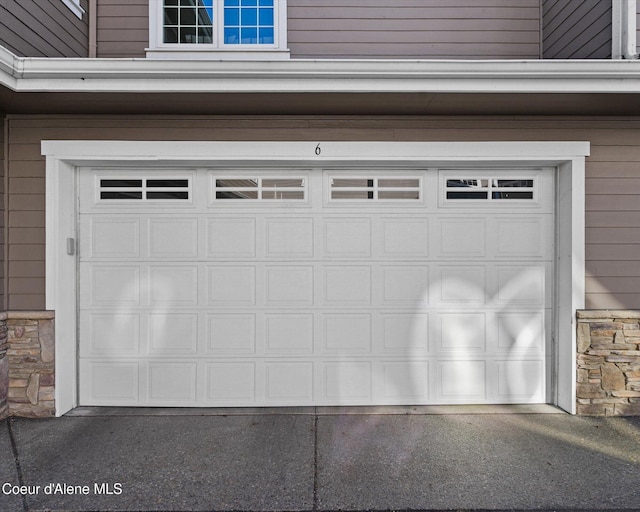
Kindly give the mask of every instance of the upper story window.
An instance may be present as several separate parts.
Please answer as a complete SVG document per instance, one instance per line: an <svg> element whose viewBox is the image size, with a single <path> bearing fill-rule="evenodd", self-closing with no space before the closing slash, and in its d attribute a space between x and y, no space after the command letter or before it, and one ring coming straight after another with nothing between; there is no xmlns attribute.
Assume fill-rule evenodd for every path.
<svg viewBox="0 0 640 512"><path fill-rule="evenodd" d="M150 0L150 46L147 51L147 56L153 58L171 58L178 57L202 59L211 58L228 58L232 59L253 58L288 58L288 51L286 47L286 0Z"/></svg>
<svg viewBox="0 0 640 512"><path fill-rule="evenodd" d="M80 0L62 0L62 1L78 18L82 19L82 17L85 12L86 11L82 8Z"/></svg>

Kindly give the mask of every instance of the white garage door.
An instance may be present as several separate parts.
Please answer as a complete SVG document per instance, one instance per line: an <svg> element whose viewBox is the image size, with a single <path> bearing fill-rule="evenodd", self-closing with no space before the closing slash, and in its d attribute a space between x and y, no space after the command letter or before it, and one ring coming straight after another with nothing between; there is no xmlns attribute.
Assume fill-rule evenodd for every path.
<svg viewBox="0 0 640 512"><path fill-rule="evenodd" d="M266 169L198 170L85 169L80 172L80 334L79 359L80 405L219 406L523 403L546 402L553 300L553 175L549 170L511 169L386 170L382 169Z"/></svg>

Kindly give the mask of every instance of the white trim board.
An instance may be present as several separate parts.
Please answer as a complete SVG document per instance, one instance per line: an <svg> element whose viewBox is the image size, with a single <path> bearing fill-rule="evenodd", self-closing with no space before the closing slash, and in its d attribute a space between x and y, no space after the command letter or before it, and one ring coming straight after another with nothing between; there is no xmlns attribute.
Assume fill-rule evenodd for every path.
<svg viewBox="0 0 640 512"><path fill-rule="evenodd" d="M321 167L365 165L370 168L381 165L398 164L426 167L470 165L554 166L557 170L557 253L556 344L557 382L554 404L571 413L576 411L576 338L575 311L584 308L584 224L584 162L591 149L588 142L370 142L277 142L255 141L233 142L127 141L42 141L42 152L46 159L46 309L56 311L56 415L62 415L77 406L76 256L67 254L67 238L76 238L77 168L84 166L204 166L213 165L254 166L260 164L300 165Z"/></svg>

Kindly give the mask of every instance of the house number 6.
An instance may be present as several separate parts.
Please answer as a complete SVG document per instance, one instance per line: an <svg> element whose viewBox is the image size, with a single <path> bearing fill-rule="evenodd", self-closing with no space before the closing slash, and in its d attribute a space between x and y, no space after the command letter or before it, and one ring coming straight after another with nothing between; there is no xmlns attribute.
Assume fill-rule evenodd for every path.
<svg viewBox="0 0 640 512"><path fill-rule="evenodd" d="M321 153L321 149L320 144L318 144L315 149L315 154L319 156Z"/></svg>

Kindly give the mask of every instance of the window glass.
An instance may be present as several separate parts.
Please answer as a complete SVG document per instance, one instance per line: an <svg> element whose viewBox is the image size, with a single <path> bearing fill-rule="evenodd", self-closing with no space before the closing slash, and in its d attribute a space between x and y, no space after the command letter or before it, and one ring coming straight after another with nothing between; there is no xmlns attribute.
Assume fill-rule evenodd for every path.
<svg viewBox="0 0 640 512"><path fill-rule="evenodd" d="M275 6L273 0L163 0L163 43L171 44L246 45L271 45L275 43ZM222 43L217 41L216 32L222 33ZM221 19L216 19L216 9Z"/></svg>

